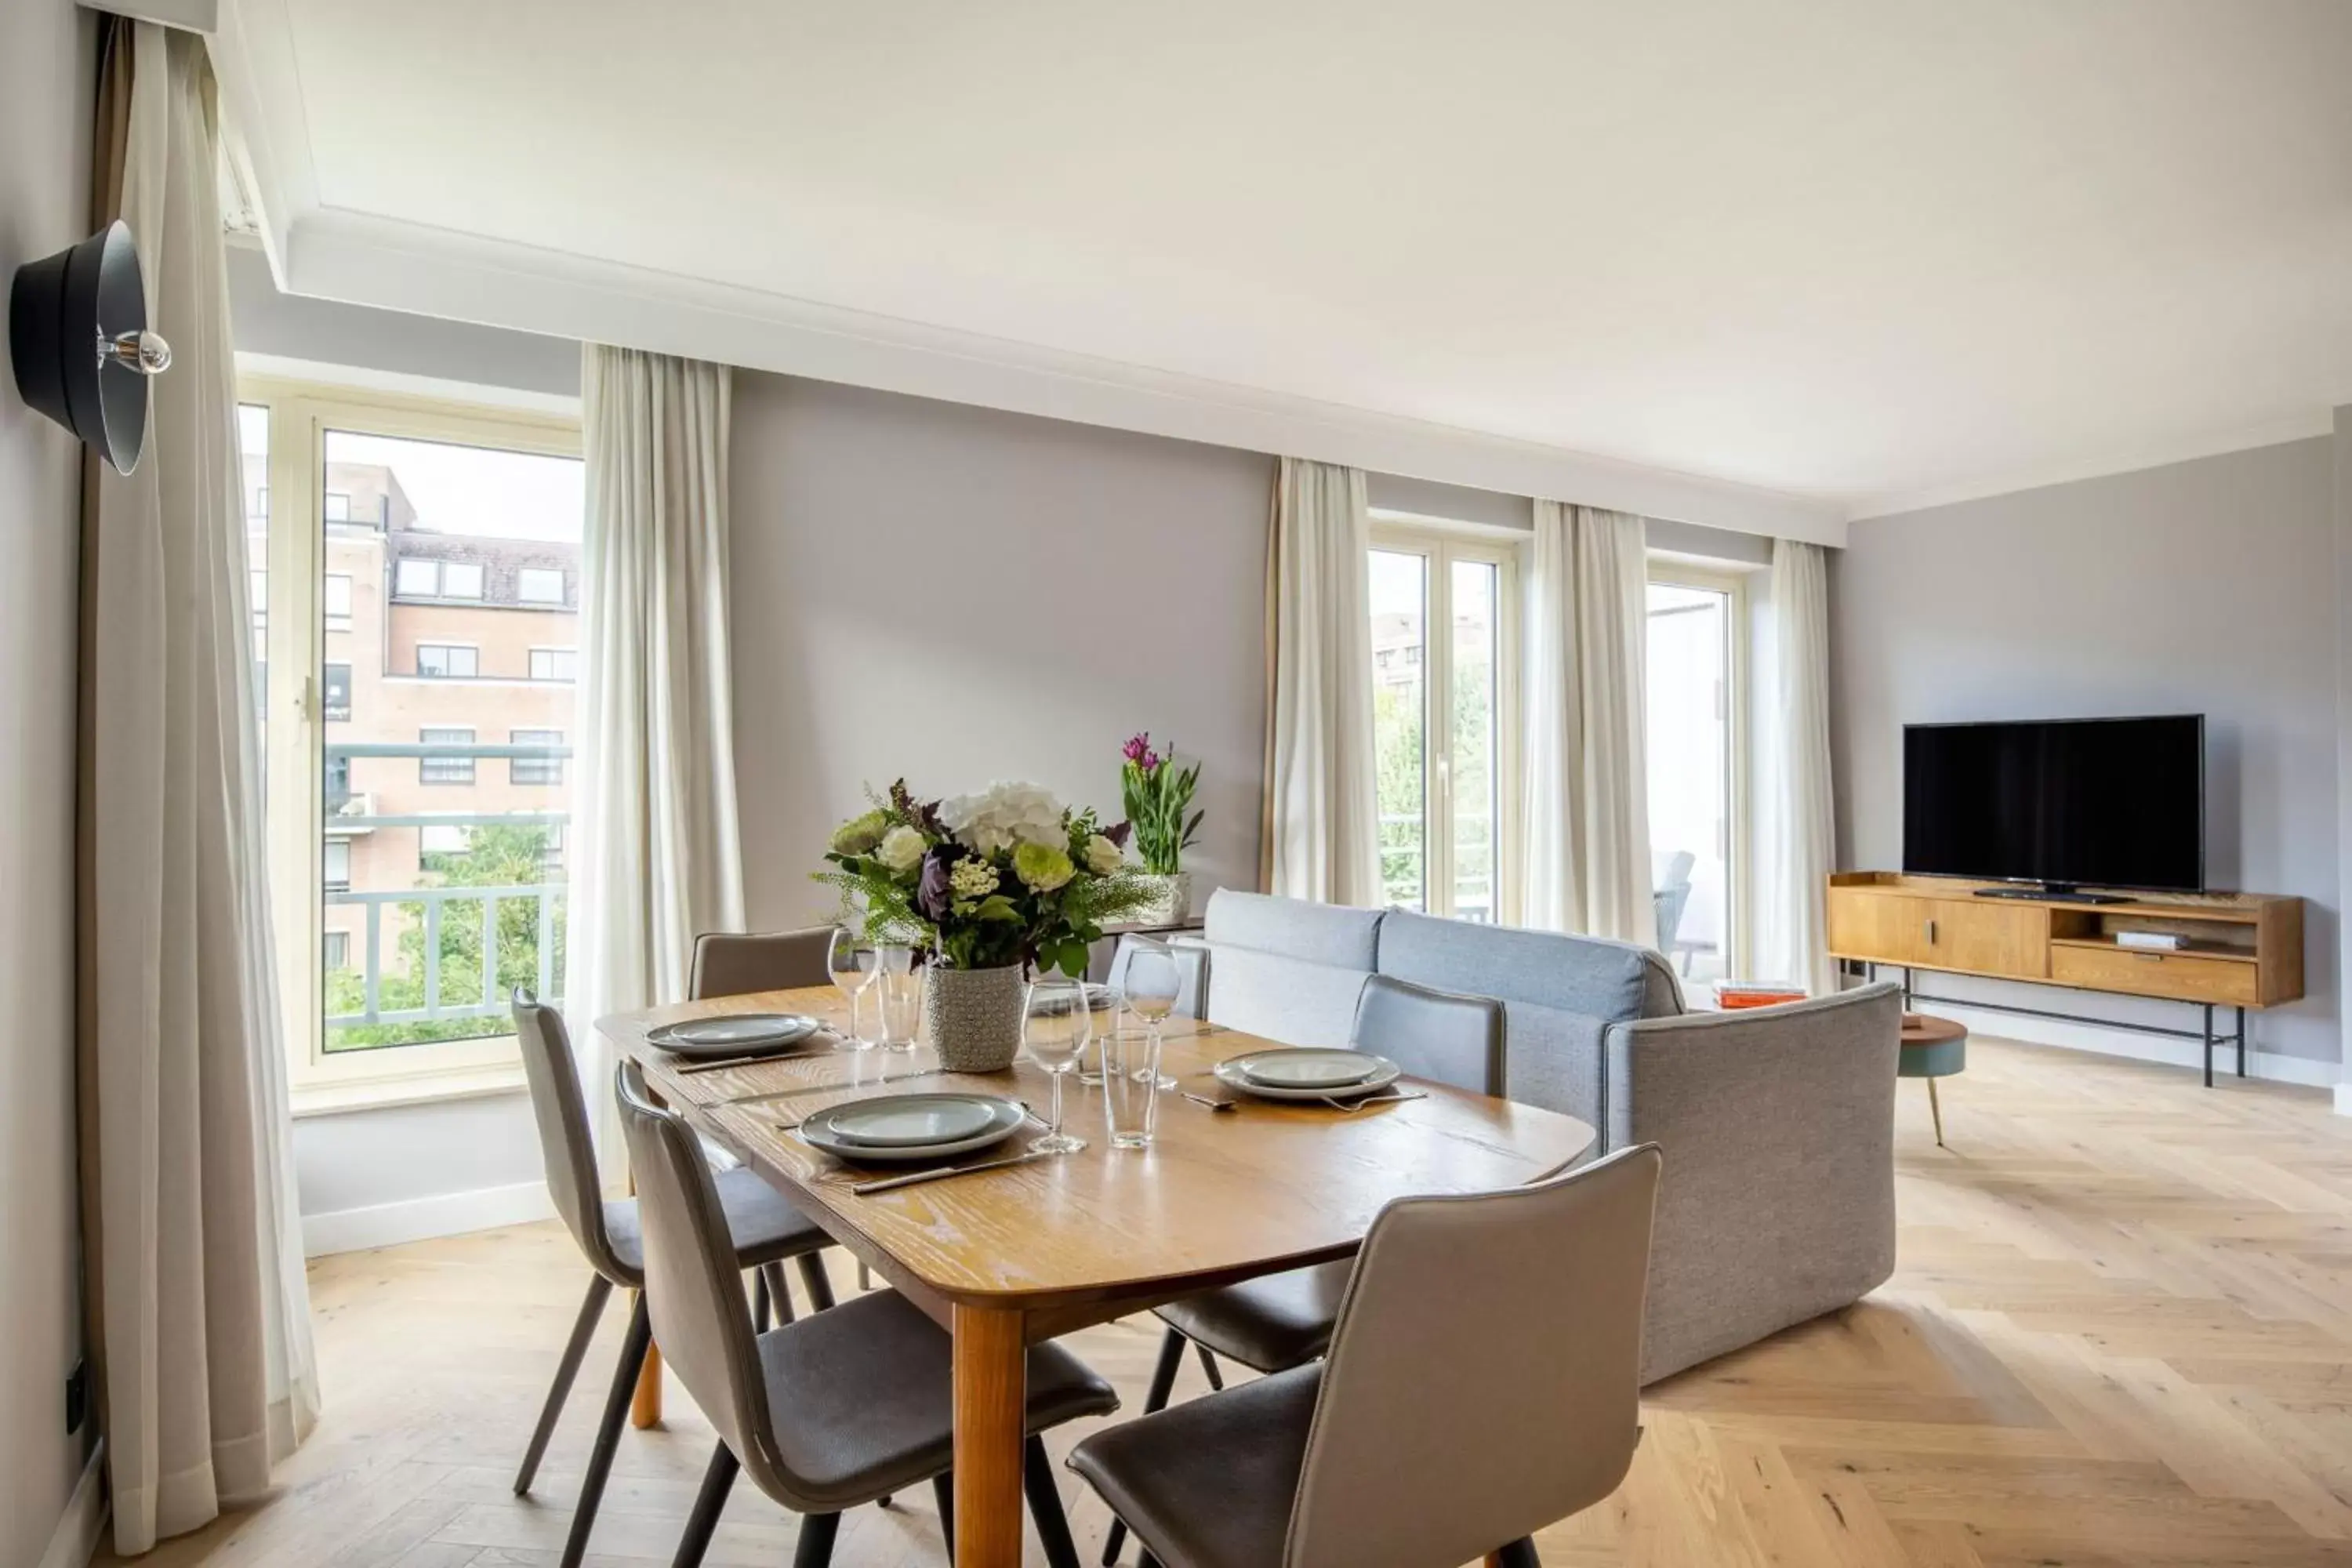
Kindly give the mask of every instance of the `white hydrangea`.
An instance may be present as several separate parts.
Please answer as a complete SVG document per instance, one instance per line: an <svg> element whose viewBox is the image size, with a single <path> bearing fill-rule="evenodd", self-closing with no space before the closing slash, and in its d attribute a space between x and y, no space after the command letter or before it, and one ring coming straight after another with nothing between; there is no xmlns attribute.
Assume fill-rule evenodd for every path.
<svg viewBox="0 0 2352 1568"><path fill-rule="evenodd" d="M1061 847L1066 841L1063 807L1046 789L1033 784L999 782L982 794L957 795L940 803L940 816L960 842L985 856L994 856L1022 842Z"/></svg>

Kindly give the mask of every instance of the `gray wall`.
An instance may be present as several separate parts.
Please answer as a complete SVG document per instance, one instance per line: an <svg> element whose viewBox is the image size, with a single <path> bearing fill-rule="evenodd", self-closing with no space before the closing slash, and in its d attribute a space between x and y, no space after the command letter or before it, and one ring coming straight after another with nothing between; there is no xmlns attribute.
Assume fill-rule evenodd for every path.
<svg viewBox="0 0 2352 1568"><path fill-rule="evenodd" d="M2338 1060L2336 619L2332 442L2321 437L1860 522L1832 561L1833 720L1842 866L1898 868L1901 855L1901 727L1906 722L2198 710L2209 719L2208 883L2213 888L2303 895L2306 904L2306 1000L2256 1018L2258 1048L2330 1062ZM2101 999L2086 1010L2179 1024L2182 1011ZM2037 987L1976 987L1978 994L2050 1005L2057 994ZM1938 990L1968 991L1965 983L1937 977Z"/></svg>
<svg viewBox="0 0 2352 1568"><path fill-rule="evenodd" d="M235 346L241 352L508 389L577 397L580 388L580 349L570 340L279 293L257 242L232 240L227 254Z"/></svg>
<svg viewBox="0 0 2352 1568"><path fill-rule="evenodd" d="M731 582L738 757L749 915L756 928L801 923L830 911L828 892L808 881L832 826L863 807L862 788L904 775L917 791L940 795L979 788L995 779L1031 779L1116 818L1119 743L1139 729L1202 762L1203 838L1190 861L1199 898L1215 885L1256 885L1263 728L1265 544L1274 461L1264 456L821 383L739 372L734 402Z"/></svg>
<svg viewBox="0 0 2352 1568"><path fill-rule="evenodd" d="M72 927L79 482L79 446L17 399L13 376L0 372L0 522L9 568L0 575L0 1315L7 1346L0 1357L0 1563L32 1565L47 1547L82 1467L82 1441L64 1430L64 1383L81 1346L74 1129ZM96 26L91 16L58 0L0 5L0 278L83 237L88 206Z"/></svg>

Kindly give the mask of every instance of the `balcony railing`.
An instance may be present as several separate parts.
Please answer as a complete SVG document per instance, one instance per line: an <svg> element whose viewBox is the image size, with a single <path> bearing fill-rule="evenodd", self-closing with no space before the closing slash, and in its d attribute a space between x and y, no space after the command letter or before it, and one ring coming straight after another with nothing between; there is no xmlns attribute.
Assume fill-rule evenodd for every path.
<svg viewBox="0 0 2352 1568"><path fill-rule="evenodd" d="M326 890L322 899L329 907L357 907L365 912L353 955L361 978L361 1006L325 1014L328 1031L451 1023L506 1016L505 985L525 977L541 998L560 1003L562 975L556 951L568 884L559 877L543 874L530 880L499 884ZM365 793L346 795L327 820L331 832L374 828L562 828L571 821L568 811L486 812L378 812L375 796ZM325 746L327 759L492 758L562 762L572 755L568 745L337 742ZM478 973L446 974L444 933L455 910L479 908ZM402 909L414 909L422 929L420 975L385 969L386 924L401 921ZM516 902L530 906L530 946L520 965L500 963L500 911ZM409 983L396 988L409 994L387 1001L387 981L395 975ZM360 1041L329 1049L372 1048L395 1041ZM461 861L470 848L450 857Z"/></svg>
<svg viewBox="0 0 2352 1568"><path fill-rule="evenodd" d="M1420 908L1426 908L1424 824L1421 813L1385 814L1378 817L1383 896L1388 901ZM1457 837L1454 902L1456 918L1488 923L1496 918L1490 818L1484 815L1456 817ZM1489 859L1483 874L1465 870L1463 862L1482 850ZM1488 830L1474 838L1467 830L1485 824Z"/></svg>

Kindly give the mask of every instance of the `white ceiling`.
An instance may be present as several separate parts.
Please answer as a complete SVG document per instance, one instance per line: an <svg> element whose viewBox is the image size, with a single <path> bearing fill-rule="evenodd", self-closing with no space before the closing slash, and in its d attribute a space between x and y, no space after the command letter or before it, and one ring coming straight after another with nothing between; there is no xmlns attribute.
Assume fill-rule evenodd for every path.
<svg viewBox="0 0 2352 1568"><path fill-rule="evenodd" d="M856 312L865 336L926 341L968 361L1119 366L1182 379L1192 396L1297 399L1806 498L1836 515L2312 431L2352 393L2352 5L2341 0L1662 0L1554 3L789 4L756 0L237 1L244 32L223 72L251 100L265 201L300 289L305 224L316 225L326 289L404 306L401 268L359 266L353 249L488 243L503 271L625 279L653 294L726 285L724 314ZM580 332L628 341L629 304L607 297L612 327Z"/></svg>

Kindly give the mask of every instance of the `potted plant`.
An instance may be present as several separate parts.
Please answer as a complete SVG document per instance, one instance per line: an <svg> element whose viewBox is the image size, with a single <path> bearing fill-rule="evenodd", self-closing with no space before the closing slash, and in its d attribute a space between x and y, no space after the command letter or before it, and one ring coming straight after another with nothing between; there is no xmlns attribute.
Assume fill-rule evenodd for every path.
<svg viewBox="0 0 2352 1568"><path fill-rule="evenodd" d="M1131 918L1153 895L1152 884L1124 859L1129 824L1100 827L1092 810L1072 810L1034 784L996 784L984 792L932 802L917 801L901 780L870 810L835 830L824 857L831 868L813 875L844 895L843 921L874 940L910 944L925 967L926 1014L943 1067L950 1071L993 1072L1009 1067L1021 1043L1024 986L1032 970L1055 970L1081 978L1104 921Z"/></svg>
<svg viewBox="0 0 2352 1568"><path fill-rule="evenodd" d="M1190 911L1190 876L1181 868L1181 852L1194 843L1204 812L1193 811L1186 816L1198 784L1199 763L1182 770L1176 768L1172 745L1164 755L1152 746L1148 731L1133 736L1123 747L1122 799L1143 871L1158 889L1152 900L1134 912L1136 921L1172 926L1185 921Z"/></svg>

